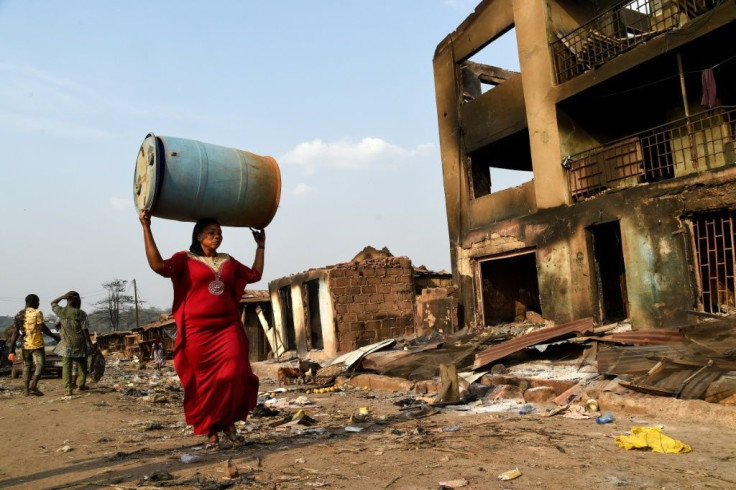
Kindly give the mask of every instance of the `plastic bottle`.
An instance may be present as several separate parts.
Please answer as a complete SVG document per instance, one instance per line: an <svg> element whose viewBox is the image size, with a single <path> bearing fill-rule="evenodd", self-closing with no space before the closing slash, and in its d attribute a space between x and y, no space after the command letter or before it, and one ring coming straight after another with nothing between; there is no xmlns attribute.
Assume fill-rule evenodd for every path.
<svg viewBox="0 0 736 490"><path fill-rule="evenodd" d="M518 413L520 414L518 415L523 415L528 414L532 412L534 408L531 404L524 404L526 405L522 406Z"/></svg>
<svg viewBox="0 0 736 490"><path fill-rule="evenodd" d="M615 420L614 416L610 413L605 413L595 419L597 424L604 424L612 422Z"/></svg>

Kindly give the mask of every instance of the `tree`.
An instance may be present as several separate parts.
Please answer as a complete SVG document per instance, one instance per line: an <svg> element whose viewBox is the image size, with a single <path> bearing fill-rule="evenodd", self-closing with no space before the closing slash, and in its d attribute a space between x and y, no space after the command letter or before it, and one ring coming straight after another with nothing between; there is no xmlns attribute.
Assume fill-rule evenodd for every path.
<svg viewBox="0 0 736 490"><path fill-rule="evenodd" d="M124 314L130 310L130 305L134 305L134 297L125 293L128 281L117 279L102 284L103 288L107 291L107 298L99 301L94 305L106 312L111 326L112 331L118 331L120 326L121 314Z"/></svg>

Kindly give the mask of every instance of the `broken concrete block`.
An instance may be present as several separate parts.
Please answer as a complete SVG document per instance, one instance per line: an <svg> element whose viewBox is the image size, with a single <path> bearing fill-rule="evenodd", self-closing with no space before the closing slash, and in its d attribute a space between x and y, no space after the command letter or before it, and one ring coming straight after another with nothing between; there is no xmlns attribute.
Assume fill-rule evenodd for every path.
<svg viewBox="0 0 736 490"><path fill-rule="evenodd" d="M523 393L524 400L529 403L536 403L545 402L554 399L557 395L553 388L546 386L541 386L528 389Z"/></svg>
<svg viewBox="0 0 736 490"><path fill-rule="evenodd" d="M517 386L507 385L496 385L494 389L493 389L487 397L492 400L513 399L523 400L523 390Z"/></svg>

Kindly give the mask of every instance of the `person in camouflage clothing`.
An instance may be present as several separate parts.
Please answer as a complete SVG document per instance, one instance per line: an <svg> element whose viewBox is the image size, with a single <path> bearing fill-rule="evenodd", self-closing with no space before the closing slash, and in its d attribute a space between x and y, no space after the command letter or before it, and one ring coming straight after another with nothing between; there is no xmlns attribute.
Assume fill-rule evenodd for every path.
<svg viewBox="0 0 736 490"><path fill-rule="evenodd" d="M59 319L61 326L61 340L54 351L62 357L62 377L66 396L72 396L74 387L72 380L72 365L75 360L78 364L77 384L80 391L86 390L86 380L88 371L87 364L87 355L91 350L92 344L89 332L89 324L86 312L81 309L81 297L76 291L70 291L51 302L52 309ZM66 306L62 307L57 304L62 300L66 300Z"/></svg>

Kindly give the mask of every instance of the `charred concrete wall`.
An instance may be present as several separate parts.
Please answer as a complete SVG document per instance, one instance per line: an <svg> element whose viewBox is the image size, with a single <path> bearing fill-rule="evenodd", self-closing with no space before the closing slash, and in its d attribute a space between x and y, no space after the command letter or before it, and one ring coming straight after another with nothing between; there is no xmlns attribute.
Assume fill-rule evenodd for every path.
<svg viewBox="0 0 736 490"><path fill-rule="evenodd" d="M459 305L457 297L457 289L453 285L448 287L436 287L422 290L421 294L416 297L416 331L417 335L429 335L435 333L443 334L453 332L457 330L461 321L459 313Z"/></svg>
<svg viewBox="0 0 736 490"><path fill-rule="evenodd" d="M353 350L383 339L392 338L414 333L414 289L412 262L407 257L389 257L385 258L340 264L329 269L329 282L330 294L335 311L335 320L337 327L337 350L341 352Z"/></svg>

